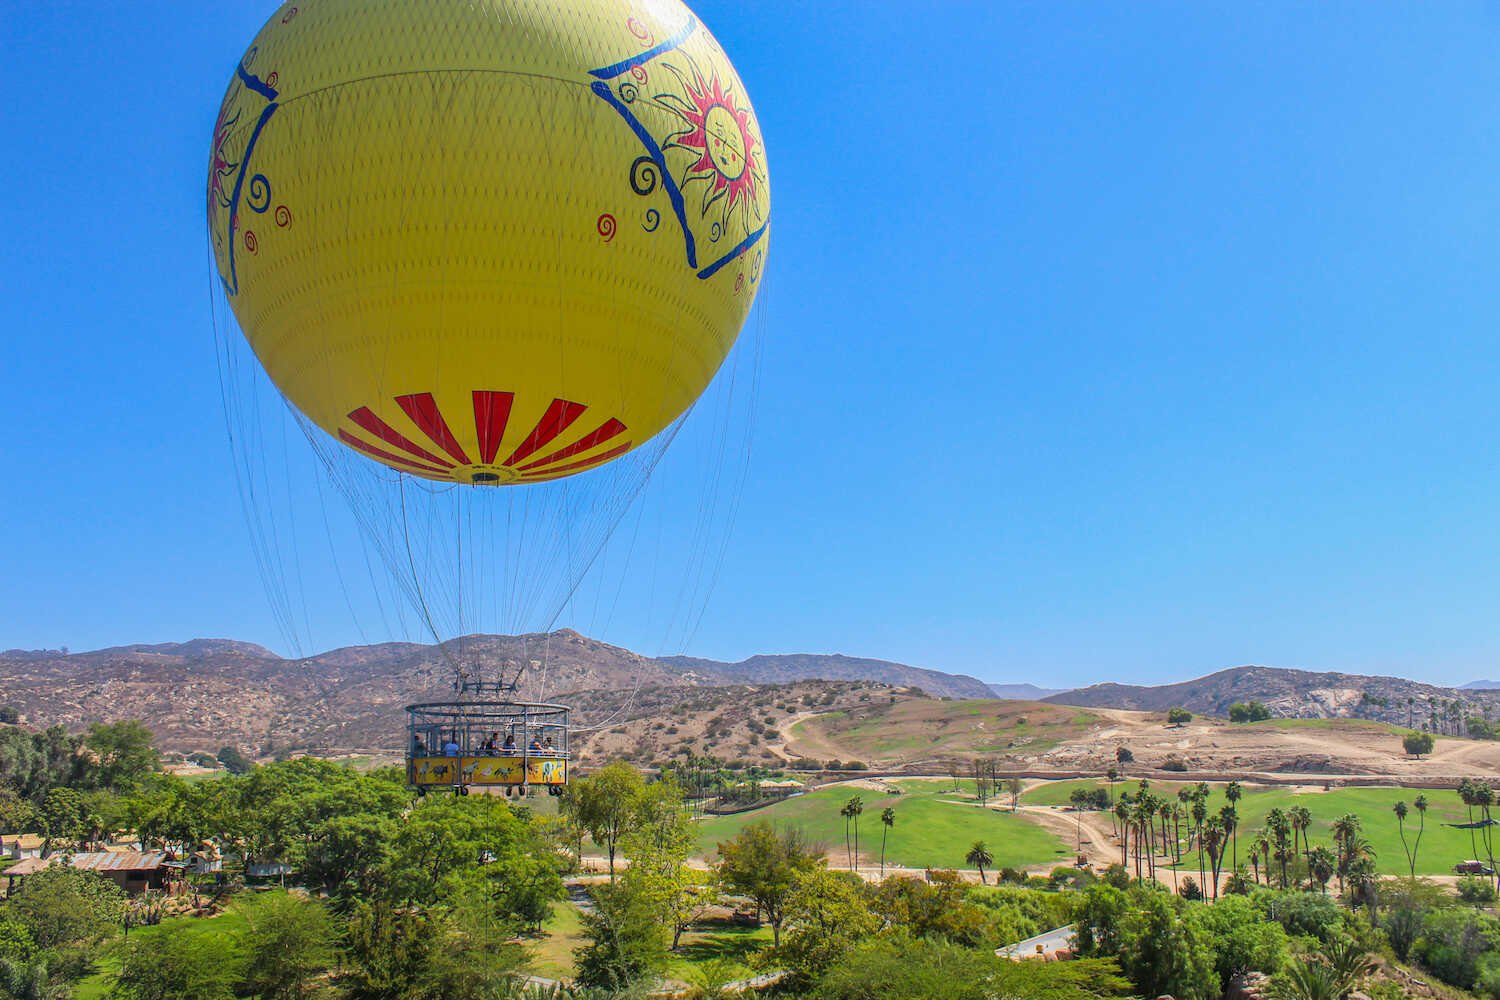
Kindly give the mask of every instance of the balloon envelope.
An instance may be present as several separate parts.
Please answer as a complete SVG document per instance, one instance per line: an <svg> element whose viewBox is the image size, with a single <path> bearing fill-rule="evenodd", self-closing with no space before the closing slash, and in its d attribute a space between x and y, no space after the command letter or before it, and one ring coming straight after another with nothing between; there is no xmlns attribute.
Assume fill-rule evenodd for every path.
<svg viewBox="0 0 1500 1000"><path fill-rule="evenodd" d="M597 468L650 440L684 412L705 388L735 342L763 275L769 235L770 193L763 141L742 82L709 31L677 0L304 0L274 13L236 67L214 128L207 200L209 228L219 277L246 338L272 381L303 415L343 445L401 472L432 480L480 484L536 483Z"/></svg>

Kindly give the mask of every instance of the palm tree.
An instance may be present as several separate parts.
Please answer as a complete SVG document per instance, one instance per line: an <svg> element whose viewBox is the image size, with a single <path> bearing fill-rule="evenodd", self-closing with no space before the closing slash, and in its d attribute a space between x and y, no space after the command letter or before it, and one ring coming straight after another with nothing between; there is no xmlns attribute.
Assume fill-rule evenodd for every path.
<svg viewBox="0 0 1500 1000"><path fill-rule="evenodd" d="M993 864L993 858L983 840L974 842L966 856L966 861L978 869L982 884L986 884L985 871L986 867Z"/></svg>
<svg viewBox="0 0 1500 1000"><path fill-rule="evenodd" d="M1308 865L1311 878L1318 883L1322 892L1326 895L1327 889L1327 883L1335 871L1337 862L1332 851L1325 846L1319 845L1310 852Z"/></svg>
<svg viewBox="0 0 1500 1000"><path fill-rule="evenodd" d="M1398 800L1392 807L1398 823L1398 830L1405 854L1409 863L1409 873L1413 878L1415 864L1407 841L1404 832L1404 823L1408 813L1408 808L1405 802Z"/></svg>
<svg viewBox="0 0 1500 1000"><path fill-rule="evenodd" d="M1458 794L1466 807L1467 815L1467 821L1466 825L1471 835L1471 857L1478 858L1478 853L1473 815L1474 799L1474 781L1467 777L1460 780L1458 788Z"/></svg>
<svg viewBox="0 0 1500 1000"><path fill-rule="evenodd" d="M1212 894L1217 900L1219 876L1226 833L1223 821L1219 815L1208 817L1203 834L1204 847L1208 854L1213 881ZM1205 893L1205 902L1209 894Z"/></svg>
<svg viewBox="0 0 1500 1000"><path fill-rule="evenodd" d="M1233 840L1236 834L1238 824L1237 809L1231 804L1227 804L1220 809L1219 818L1225 832ZM1237 868L1237 861L1233 861L1233 870Z"/></svg>
<svg viewBox="0 0 1500 1000"><path fill-rule="evenodd" d="M852 799L841 807L840 814L845 821L846 855L849 861L849 867L853 869L853 862L852 849L850 845L850 825L853 816L852 805Z"/></svg>
<svg viewBox="0 0 1500 1000"><path fill-rule="evenodd" d="M1339 878L1340 894L1344 891L1346 878L1358 857L1360 841L1358 834L1360 829L1360 821L1358 815L1346 814L1332 824L1332 828L1337 860L1336 870Z"/></svg>
<svg viewBox="0 0 1500 1000"><path fill-rule="evenodd" d="M1419 830L1413 846L1412 857L1412 867L1413 875L1422 836L1425 826L1425 813L1428 807L1428 802L1425 795L1419 794L1413 802L1419 816Z"/></svg>
<svg viewBox="0 0 1500 1000"><path fill-rule="evenodd" d="M1128 868L1128 845L1129 837L1128 820L1130 813L1130 807L1127 799L1123 794L1115 803L1113 811L1117 833L1120 840L1122 855L1121 865Z"/></svg>
<svg viewBox="0 0 1500 1000"><path fill-rule="evenodd" d="M1281 874L1281 888L1285 889L1288 884L1287 866L1288 856L1288 838L1295 830L1286 813L1278 807L1273 809L1268 813L1266 821L1267 828L1274 842L1276 859L1280 862Z"/></svg>
<svg viewBox="0 0 1500 1000"><path fill-rule="evenodd" d="M883 826L882 833L881 856L880 869L882 879L884 876L884 864L886 844L886 836L889 830L894 826L895 820L895 814L893 808L887 807L882 811L881 818L881 822Z"/></svg>
<svg viewBox="0 0 1500 1000"><path fill-rule="evenodd" d="M1262 852L1269 853L1269 844L1264 831L1260 831L1252 840L1250 846L1252 863L1255 881L1260 883L1261 859ZM1267 872L1267 879L1269 882L1269 866Z"/></svg>
<svg viewBox="0 0 1500 1000"><path fill-rule="evenodd" d="M1198 883L1202 885L1204 881L1203 827L1207 816L1206 797L1200 793L1195 793L1193 797L1192 815L1197 836L1198 868L1200 878Z"/></svg>
<svg viewBox="0 0 1500 1000"><path fill-rule="evenodd" d="M1496 800L1495 793L1487 782L1480 781L1475 783L1473 793L1475 805L1479 807L1481 812L1481 836L1486 844L1486 855L1491 869L1495 868L1493 847L1491 817L1491 809ZM1500 885L1499 879L1496 885Z"/></svg>
<svg viewBox="0 0 1500 1000"><path fill-rule="evenodd" d="M1302 851L1304 858L1310 849L1309 832L1312 819L1309 808L1299 805L1291 807L1288 811L1288 817L1292 825L1294 833L1294 854L1295 852L1295 835L1300 833Z"/></svg>
<svg viewBox="0 0 1500 1000"><path fill-rule="evenodd" d="M855 796L848 802L854 826L854 847L852 868L858 872L857 866L859 853L858 838L858 830L859 818L864 808L861 796Z"/></svg>
<svg viewBox="0 0 1500 1000"><path fill-rule="evenodd" d="M1226 785L1225 792L1226 799L1231 809L1235 809L1237 814L1237 804L1242 796L1242 787L1238 781L1231 781ZM1237 823L1230 827L1232 843L1232 866L1238 868L1237 851Z"/></svg>

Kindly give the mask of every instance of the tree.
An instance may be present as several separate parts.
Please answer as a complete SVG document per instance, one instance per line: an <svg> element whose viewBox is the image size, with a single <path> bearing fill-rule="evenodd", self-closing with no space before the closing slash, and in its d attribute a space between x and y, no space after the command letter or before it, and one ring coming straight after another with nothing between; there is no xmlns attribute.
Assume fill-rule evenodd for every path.
<svg viewBox="0 0 1500 1000"><path fill-rule="evenodd" d="M849 866L851 870L857 870L858 840L858 821L864 807L861 797L856 795L850 798L841 810L841 816L845 817L846 850L849 854ZM854 835L852 851L850 850L849 831L851 820L853 824Z"/></svg>
<svg viewBox="0 0 1500 1000"><path fill-rule="evenodd" d="M880 923L865 898L863 882L850 873L835 872L822 868L813 868L796 874L787 898L784 941L775 952L777 961L792 972L792 988L804 987L845 954L851 947L880 930Z"/></svg>
<svg viewBox="0 0 1500 1000"><path fill-rule="evenodd" d="M1413 877L1422 836L1425 829L1425 816L1429 803L1424 794L1419 794L1414 801L1414 805L1419 817L1419 829L1414 842L1411 857L1411 873Z"/></svg>
<svg viewBox="0 0 1500 1000"><path fill-rule="evenodd" d="M1184 708L1178 707L1169 709L1167 718L1170 726L1180 727L1185 725L1191 721L1193 717L1192 713Z"/></svg>
<svg viewBox="0 0 1500 1000"><path fill-rule="evenodd" d="M593 910L583 914L584 932L588 944L577 952L577 981L583 985L618 992L644 980L655 978L665 967L668 938L651 901L635 884L623 881L618 884L599 885L592 890Z"/></svg>
<svg viewBox="0 0 1500 1000"><path fill-rule="evenodd" d="M993 864L993 858L984 841L980 840L972 844L965 858L966 862L972 866L977 867L983 885L985 882L985 869Z"/></svg>
<svg viewBox="0 0 1500 1000"><path fill-rule="evenodd" d="M1118 746L1116 752L1116 760L1118 765L1122 765L1133 762L1133 752L1124 746ZM1121 773L1123 773L1123 767L1120 767Z"/></svg>
<svg viewBox="0 0 1500 1000"><path fill-rule="evenodd" d="M75 869L68 865L53 865L24 878L15 895L6 902L6 913L25 924L37 947L44 950L66 947L90 946L114 934L120 926L125 910L125 894L111 880L95 873Z"/></svg>
<svg viewBox="0 0 1500 1000"><path fill-rule="evenodd" d="M1278 971L1284 963L1288 947L1288 935L1278 923L1267 921L1253 901L1242 896L1227 895L1212 906L1195 908L1185 916L1198 924L1211 938L1214 966L1223 990L1228 990L1231 980L1251 971L1259 971L1270 975Z"/></svg>
<svg viewBox="0 0 1500 1000"><path fill-rule="evenodd" d="M886 836L895 823L895 813L893 808L887 807L881 813L882 834L880 872L884 879Z"/></svg>
<svg viewBox="0 0 1500 1000"><path fill-rule="evenodd" d="M1308 857L1309 876L1319 885L1320 891L1327 893L1327 884L1337 868L1337 859L1327 846L1320 845L1310 851Z"/></svg>
<svg viewBox="0 0 1500 1000"><path fill-rule="evenodd" d="M1137 886L1124 894L1113 933L1113 951L1100 949L1100 937L1091 936L1090 945L1094 950L1085 954L1114 955L1128 978L1148 997L1168 993L1182 1000L1214 1000L1220 995L1221 987L1214 966L1214 951L1212 938L1197 921L1183 918L1188 905L1162 890Z"/></svg>
<svg viewBox="0 0 1500 1000"><path fill-rule="evenodd" d="M1029 1000L1096 1000L1129 996L1129 984L1118 976L1118 969L1109 961L1083 960L1064 963L1012 962L1001 959L989 952L965 948L938 940L915 940L898 933L872 937L849 951L818 980L814 994L825 1000L926 1000L937 996L949 1000L991 1000L995 998L1025 998Z"/></svg>
<svg viewBox="0 0 1500 1000"><path fill-rule="evenodd" d="M1410 756L1419 758L1432 752L1434 745L1434 738L1430 733L1413 733L1403 734L1402 745L1404 752Z"/></svg>
<svg viewBox="0 0 1500 1000"><path fill-rule="evenodd" d="M596 844L607 850L611 880L615 874L615 858L620 839L638 819L638 807L645 785L638 770L622 761L616 761L602 768L589 777L571 782L563 804L588 832Z"/></svg>
<svg viewBox="0 0 1500 1000"><path fill-rule="evenodd" d="M1404 830L1404 824L1409 811L1405 801L1398 800L1392 807L1398 826L1398 832L1403 846L1403 850L1409 864L1409 873L1413 878L1415 865Z"/></svg>
<svg viewBox="0 0 1500 1000"><path fill-rule="evenodd" d="M275 892L243 899L236 907L246 920L248 931L244 936L243 951L247 960L243 986L245 991L268 1000L300 1000L311 995L315 978L333 965L336 957L336 930L325 907L310 897Z"/></svg>
<svg viewBox="0 0 1500 1000"><path fill-rule="evenodd" d="M243 774L248 772L254 767L253 762L238 749L232 746L224 746L218 751L217 760L232 774Z"/></svg>
<svg viewBox="0 0 1500 1000"><path fill-rule="evenodd" d="M135 720L124 720L114 723L98 723L91 725L83 740L85 747L93 754L97 783L101 787L116 791L127 791L134 788L149 774L160 769L160 755L154 745L154 735L144 724Z"/></svg>
<svg viewBox="0 0 1500 1000"><path fill-rule="evenodd" d="M717 901L715 889L685 864L694 845L692 821L681 805L680 790L671 782L658 782L650 786L642 800L641 819L637 829L626 835L622 843L631 865L620 878L641 894L657 912L659 921L672 930L670 948L676 950L686 929Z"/></svg>
<svg viewBox="0 0 1500 1000"><path fill-rule="evenodd" d="M232 1000L244 966L244 957L229 936L212 934L190 935L158 932L142 933L132 938L125 952L123 965L112 995L123 1000Z"/></svg>
<svg viewBox="0 0 1500 1000"><path fill-rule="evenodd" d="M823 866L821 851L808 844L798 829L793 827L778 830L767 821L761 821L744 827L732 840L717 845L721 859L717 871L727 888L751 898L765 915L773 930L773 945L779 947L781 927L785 916L785 903L797 874Z"/></svg>
<svg viewBox="0 0 1500 1000"><path fill-rule="evenodd" d="M14 725L18 723L20 718L19 710L13 705L7 705L0 706L0 724Z"/></svg>
<svg viewBox="0 0 1500 1000"><path fill-rule="evenodd" d="M1233 723L1248 723L1264 721L1270 718L1270 711L1264 704L1258 701L1238 702L1231 704L1228 713L1229 720Z"/></svg>
<svg viewBox="0 0 1500 1000"><path fill-rule="evenodd" d="M1306 806L1298 805L1290 807L1287 811L1287 816L1293 830L1293 852L1295 855L1299 836L1304 856L1309 849L1309 832L1312 820L1310 811Z"/></svg>
<svg viewBox="0 0 1500 1000"><path fill-rule="evenodd" d="M1005 780L1004 785L1006 791L1010 798L1012 812L1018 811L1019 796L1024 788L1024 784L1020 778L1014 777Z"/></svg>
<svg viewBox="0 0 1500 1000"><path fill-rule="evenodd" d="M1227 802L1231 809L1237 809L1237 804L1242 796L1242 787L1238 781L1231 781L1226 785L1224 794ZM1237 821L1230 827L1232 846L1232 867L1238 870L1239 866L1237 851Z"/></svg>

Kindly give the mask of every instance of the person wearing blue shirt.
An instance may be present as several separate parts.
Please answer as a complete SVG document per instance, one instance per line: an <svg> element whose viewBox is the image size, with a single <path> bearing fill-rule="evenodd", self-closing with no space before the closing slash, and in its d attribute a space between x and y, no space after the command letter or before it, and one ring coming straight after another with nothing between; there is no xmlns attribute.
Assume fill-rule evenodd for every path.
<svg viewBox="0 0 1500 1000"><path fill-rule="evenodd" d="M461 755L461 748L451 734L448 740L444 745L443 750L445 756L452 757L457 757Z"/></svg>

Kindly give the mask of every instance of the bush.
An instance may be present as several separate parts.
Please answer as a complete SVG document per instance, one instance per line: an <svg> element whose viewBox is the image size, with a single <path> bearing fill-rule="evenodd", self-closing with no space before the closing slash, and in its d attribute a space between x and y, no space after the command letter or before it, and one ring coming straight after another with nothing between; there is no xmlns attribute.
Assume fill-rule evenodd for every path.
<svg viewBox="0 0 1500 1000"><path fill-rule="evenodd" d="M1184 725L1192 720L1194 714L1183 708L1177 707L1169 710L1168 715L1168 724L1175 726Z"/></svg>
<svg viewBox="0 0 1500 1000"><path fill-rule="evenodd" d="M1488 878L1477 878L1471 875L1466 875L1458 883L1456 889L1458 895L1464 902L1475 905L1490 904L1496 900L1496 890Z"/></svg>
<svg viewBox="0 0 1500 1000"><path fill-rule="evenodd" d="M1116 863L1110 865L1106 870L1102 878L1105 883L1117 889L1125 889L1131 885L1133 878L1129 871L1124 865Z"/></svg>
<svg viewBox="0 0 1500 1000"><path fill-rule="evenodd" d="M1190 875L1183 877L1179 887L1179 893L1185 900L1195 901L1203 899L1203 893L1197 881Z"/></svg>
<svg viewBox="0 0 1500 1000"><path fill-rule="evenodd" d="M1167 758L1162 762L1160 766L1162 770L1176 772L1186 772L1188 769L1188 764L1182 757L1173 755Z"/></svg>

